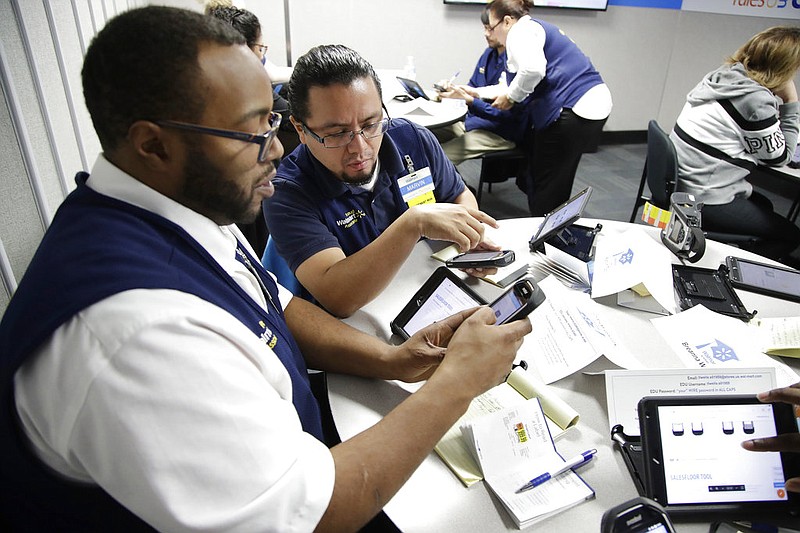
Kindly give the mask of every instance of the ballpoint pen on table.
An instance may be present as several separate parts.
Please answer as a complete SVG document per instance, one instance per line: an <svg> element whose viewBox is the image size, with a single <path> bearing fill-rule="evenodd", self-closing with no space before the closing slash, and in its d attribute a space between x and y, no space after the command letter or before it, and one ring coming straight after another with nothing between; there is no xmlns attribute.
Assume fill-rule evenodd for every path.
<svg viewBox="0 0 800 533"><path fill-rule="evenodd" d="M532 479L527 483L518 489L515 493L520 493L536 487L564 472L582 465L590 461L598 451L595 449L591 449L567 461L556 470L552 472L546 472Z"/></svg>

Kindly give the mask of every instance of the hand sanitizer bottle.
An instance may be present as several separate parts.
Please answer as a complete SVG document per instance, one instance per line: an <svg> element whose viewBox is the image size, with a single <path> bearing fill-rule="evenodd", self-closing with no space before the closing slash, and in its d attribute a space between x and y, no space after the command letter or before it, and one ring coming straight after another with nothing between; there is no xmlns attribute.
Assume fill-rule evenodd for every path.
<svg viewBox="0 0 800 533"><path fill-rule="evenodd" d="M407 56L407 60L403 70L404 72L404 77L412 80L416 80L416 71L414 61L414 56Z"/></svg>

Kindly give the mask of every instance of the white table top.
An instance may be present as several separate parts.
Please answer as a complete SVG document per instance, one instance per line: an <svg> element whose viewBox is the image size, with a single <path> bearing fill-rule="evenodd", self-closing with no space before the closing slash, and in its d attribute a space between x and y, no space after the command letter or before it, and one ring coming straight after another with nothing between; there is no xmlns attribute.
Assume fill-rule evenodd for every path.
<svg viewBox="0 0 800 533"><path fill-rule="evenodd" d="M622 457L610 440L604 377L578 372L552 384L563 399L581 414L581 421L555 442L559 452L568 457L589 448L598 448L597 459L581 469L580 474L596 491L596 498L553 516L533 526L551 531L598 531L603 513L611 507L638 496ZM508 514L482 482L466 489L433 451L384 509L402 531L478 531L482 532L516 530ZM332 411L342 438L347 439L374 424L408 396L409 392L392 382L329 374L329 389ZM443 244L422 241L416 247L394 280L380 296L345 322L383 339L391 338L389 323L415 292L441 263L429 256ZM660 338L648 320L656 315L622 308L601 298L601 303L610 308L612 320L609 326L622 333L622 340L628 348L647 347L646 356L653 361L653 367L681 366L677 358ZM528 257L528 241L542 219L511 219L500 221L501 231L495 240L503 247L514 249L518 258ZM759 316L800 316L800 304L742 291L737 292L748 310L757 309ZM709 242L705 256L696 266L716 269L728 254L759 259L753 254L717 242ZM501 290L483 281L470 280L470 285L490 302ZM709 523L681 523L677 526L681 532L707 532ZM634 225L619 222L601 221L604 226L603 232L623 231ZM607 367L602 358L583 370L599 370ZM800 367L800 360L783 359L797 372ZM638 225L659 241L657 229ZM582 219L580 224L593 225L599 221Z"/></svg>
<svg viewBox="0 0 800 533"><path fill-rule="evenodd" d="M399 70L379 70L375 71L380 79L383 97L383 102L391 118L405 118L423 127L432 128L445 126L460 120L466 115L467 109L466 104L463 100L453 99L446 99L442 101L435 101L436 93L431 90L424 90L431 99L417 98L405 102L395 99L399 95L408 96L405 90L397 80L397 76L403 76L403 72Z"/></svg>

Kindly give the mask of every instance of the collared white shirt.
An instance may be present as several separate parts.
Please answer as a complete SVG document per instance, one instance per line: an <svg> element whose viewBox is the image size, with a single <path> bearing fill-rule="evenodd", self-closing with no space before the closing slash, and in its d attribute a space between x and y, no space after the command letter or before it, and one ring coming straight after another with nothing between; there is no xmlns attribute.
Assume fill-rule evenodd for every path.
<svg viewBox="0 0 800 533"><path fill-rule="evenodd" d="M137 289L119 293L86 308L60 327L15 375L15 398L24 429L40 459L67 478L97 484L156 529L163 531L310 531L316 526L331 498L335 474L331 451L303 429L292 402L291 378L283 365L266 345L230 313L195 296L177 291ZM252 252L236 226L222 226L158 193L121 171L100 155L86 184L96 191L152 211L178 224L203 246L252 297L266 308L266 300L254 276L235 257L237 239ZM284 308L290 301L291 293L279 285L279 299Z"/></svg>

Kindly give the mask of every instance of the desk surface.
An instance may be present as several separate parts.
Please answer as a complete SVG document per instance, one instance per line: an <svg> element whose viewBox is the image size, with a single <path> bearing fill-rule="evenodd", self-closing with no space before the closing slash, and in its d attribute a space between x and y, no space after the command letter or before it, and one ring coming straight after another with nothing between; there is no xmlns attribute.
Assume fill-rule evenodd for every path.
<svg viewBox="0 0 800 533"><path fill-rule="evenodd" d="M423 127L434 128L446 126L460 120L466 115L467 109L464 100L448 99L440 102L418 98L405 102L395 99L399 95L408 96L405 90L397 80L397 76L403 76L403 72L399 70L378 69L376 72L381 82L383 102L391 118L405 118ZM434 98L435 92L425 90L429 97Z"/></svg>
<svg viewBox="0 0 800 533"><path fill-rule="evenodd" d="M581 413L581 421L555 442L563 456L575 455L589 448L598 448L597 460L581 469L580 475L596 490L596 498L551 517L540 523L548 531L571 531L576 530L598 531L603 512L609 508L638 495L620 454L612 445L609 434L604 377L578 372L552 384L563 399ZM483 482L466 489L433 451L384 509L402 531L494 531L517 530L499 501L491 495ZM392 382L330 374L329 382L332 411L342 438L347 439L374 424L408 396L409 392ZM390 286L375 300L346 321L353 326L386 340L390 338L389 322L440 263L429 256L443 244L422 241L418 244ZM680 366L677 358L660 338L648 320L656 315L608 305L612 310L613 322L609 325L624 334L622 339L627 347L648 346L647 350L636 351L654 367ZM519 259L528 257L527 241L542 219L511 219L500 221L501 231L491 237L504 248L514 249ZM757 309L760 316L800 316L800 305L739 290L739 295L749 310ZM697 265L708 268L717 268L728 254L757 259L756 255L719 243L709 242L705 256ZM470 280L471 285L489 301L501 291L486 282ZM679 523L681 532L707 532L709 523ZM628 229L632 224L602 221L603 233ZM583 370L591 371L604 368L602 358ZM800 361L784 359L796 372L800 367ZM658 229L647 227L646 231L658 240ZM583 219L580 223L593 224L598 221Z"/></svg>

